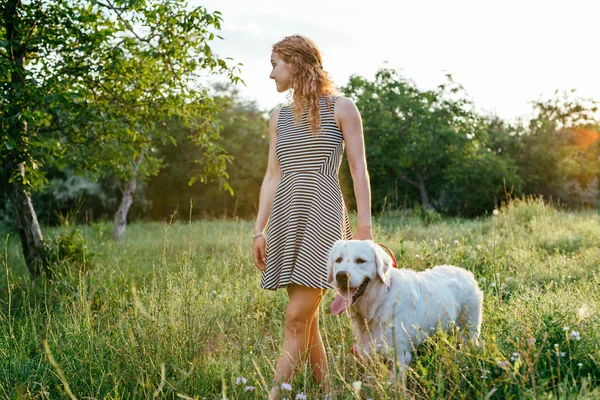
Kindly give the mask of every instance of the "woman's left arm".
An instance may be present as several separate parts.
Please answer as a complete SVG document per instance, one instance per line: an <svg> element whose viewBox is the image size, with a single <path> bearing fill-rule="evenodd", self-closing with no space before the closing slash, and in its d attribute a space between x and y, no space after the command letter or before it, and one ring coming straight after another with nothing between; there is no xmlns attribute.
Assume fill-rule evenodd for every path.
<svg viewBox="0 0 600 400"><path fill-rule="evenodd" d="M371 210L371 198L369 177L367 168L361 116L354 102L347 98L341 97L336 101L335 112L335 118L342 132L347 156L354 186L354 190L356 198L358 217L358 227L353 239L362 240L373 239L372 233Z"/></svg>

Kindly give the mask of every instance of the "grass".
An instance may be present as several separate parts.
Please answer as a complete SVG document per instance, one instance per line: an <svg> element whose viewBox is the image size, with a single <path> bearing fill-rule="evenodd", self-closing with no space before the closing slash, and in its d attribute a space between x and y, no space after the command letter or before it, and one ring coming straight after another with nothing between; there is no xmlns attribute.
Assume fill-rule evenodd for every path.
<svg viewBox="0 0 600 400"><path fill-rule="evenodd" d="M111 225L103 222L79 227L86 250L70 261L57 259L54 278L30 281L24 266L17 234L3 234L0 287L0 397L18 399L94 398L117 399L159 398L238 399L265 398L282 337L286 296L285 291L269 292L259 288L260 273L252 264L249 236L254 221L200 221L191 223L133 223L127 229L127 242L118 245L111 240ZM328 310L334 294L328 293L319 313L336 399L429 398L600 398L600 218L596 212L561 212L538 200L516 200L500 209L498 215L475 220L443 219L428 223L411 212L389 212L375 218L374 237L395 251L399 266L420 270L446 262L472 270L485 294L481 346L477 348L460 342L460 334L437 334L417 349L405 383L389 382L382 365L359 366L348 350L352 342L348 317L332 317ZM321 398L305 365L295 377L289 399L303 393L310 399ZM66 236L74 227L46 229L47 236ZM245 386L255 386L254 391L244 391Z"/></svg>

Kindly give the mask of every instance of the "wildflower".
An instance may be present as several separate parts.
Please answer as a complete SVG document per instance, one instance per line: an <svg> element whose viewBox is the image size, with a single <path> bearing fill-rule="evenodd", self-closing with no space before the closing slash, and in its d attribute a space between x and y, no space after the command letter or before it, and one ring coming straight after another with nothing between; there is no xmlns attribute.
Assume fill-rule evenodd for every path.
<svg viewBox="0 0 600 400"><path fill-rule="evenodd" d="M358 394L360 391L362 386L362 382L360 381L356 381L352 383L352 386L355 393Z"/></svg>
<svg viewBox="0 0 600 400"><path fill-rule="evenodd" d="M564 357L566 356L566 352L557 352L556 355L556 357Z"/></svg>
<svg viewBox="0 0 600 400"><path fill-rule="evenodd" d="M493 213L494 216L498 216L499 214L499 213L498 209L494 209L492 213Z"/></svg>
<svg viewBox="0 0 600 400"><path fill-rule="evenodd" d="M554 345L555 348L558 348L559 346L558 342L557 344L556 342Z"/></svg>
<svg viewBox="0 0 600 400"><path fill-rule="evenodd" d="M287 383L282 383L281 385L281 389L289 391L291 391L292 387L291 384Z"/></svg>
<svg viewBox="0 0 600 400"><path fill-rule="evenodd" d="M516 352L512 354L511 361L516 361L520 359L520 353Z"/></svg>
<svg viewBox="0 0 600 400"><path fill-rule="evenodd" d="M307 396L303 393L298 393L295 398L297 400L306 400L307 398Z"/></svg>
<svg viewBox="0 0 600 400"><path fill-rule="evenodd" d="M534 344L536 343L536 339L535 338L532 338L528 339L528 341L530 344Z"/></svg>
<svg viewBox="0 0 600 400"><path fill-rule="evenodd" d="M583 363L579 363L577 364L580 369L583 365Z"/></svg>
<svg viewBox="0 0 600 400"><path fill-rule="evenodd" d="M459 240L454 240L454 245L459 245L460 244Z"/></svg>
<svg viewBox="0 0 600 400"><path fill-rule="evenodd" d="M578 341L581 339L580 334L578 331L571 331L569 335L570 339L572 339Z"/></svg>
<svg viewBox="0 0 600 400"><path fill-rule="evenodd" d="M496 360L496 364L501 367L505 367L509 365L509 362L505 360L503 361L498 360L497 362Z"/></svg>
<svg viewBox="0 0 600 400"><path fill-rule="evenodd" d="M255 389L255 387L253 386L247 386L244 388L244 392L254 391Z"/></svg>
<svg viewBox="0 0 600 400"><path fill-rule="evenodd" d="M494 288L497 286L495 282L493 282L489 285Z"/></svg>
<svg viewBox="0 0 600 400"><path fill-rule="evenodd" d="M569 327L568 326L564 326L563 328L563 332L564 330L565 332L569 330Z"/></svg>
<svg viewBox="0 0 600 400"><path fill-rule="evenodd" d="M236 382L235 380L236 385L244 384L248 381L247 380L246 378L242 376L243 377L240 377L236 378Z"/></svg>

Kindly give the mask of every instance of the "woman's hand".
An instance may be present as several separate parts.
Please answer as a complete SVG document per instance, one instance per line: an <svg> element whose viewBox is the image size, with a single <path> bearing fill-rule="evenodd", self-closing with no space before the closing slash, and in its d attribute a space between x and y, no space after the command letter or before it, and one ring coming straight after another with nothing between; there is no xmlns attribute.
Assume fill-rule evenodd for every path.
<svg viewBox="0 0 600 400"><path fill-rule="evenodd" d="M264 236L259 236L254 239L252 245L252 253L255 265L259 269L264 272L266 268L266 253L265 249L266 245L266 241Z"/></svg>
<svg viewBox="0 0 600 400"><path fill-rule="evenodd" d="M363 226L359 226L356 231L353 237L353 240L373 240L372 230L370 226L369 227Z"/></svg>

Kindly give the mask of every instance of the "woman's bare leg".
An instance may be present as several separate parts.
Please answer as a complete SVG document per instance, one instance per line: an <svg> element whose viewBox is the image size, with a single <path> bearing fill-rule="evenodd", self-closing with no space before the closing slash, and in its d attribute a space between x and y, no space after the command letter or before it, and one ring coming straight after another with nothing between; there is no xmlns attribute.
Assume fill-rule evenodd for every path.
<svg viewBox="0 0 600 400"><path fill-rule="evenodd" d="M310 288L294 284L290 284L287 289L289 300L286 310L285 329L283 343L280 356L277 361L274 379L277 385L273 387L268 398L273 399L278 399L279 385L283 382L289 382L294 369L302 358L303 353L306 352L309 336L309 330L315 314L326 290Z"/></svg>
<svg viewBox="0 0 600 400"><path fill-rule="evenodd" d="M311 322L308 339L309 359L313 376L317 385L321 386L325 393L329 393L331 390L331 383L329 374L327 357L320 333L319 328L319 311L318 307Z"/></svg>

